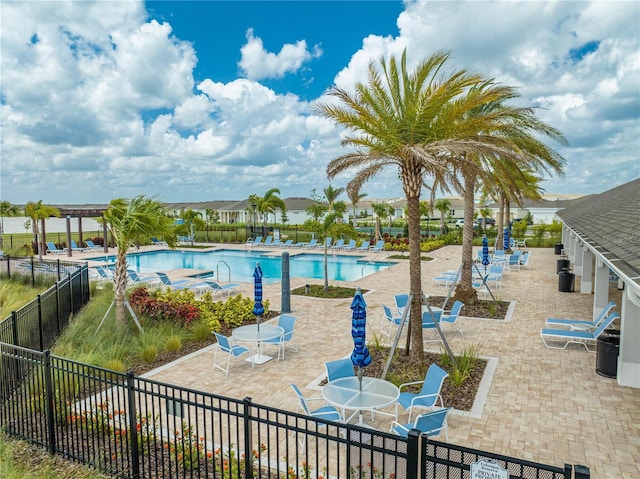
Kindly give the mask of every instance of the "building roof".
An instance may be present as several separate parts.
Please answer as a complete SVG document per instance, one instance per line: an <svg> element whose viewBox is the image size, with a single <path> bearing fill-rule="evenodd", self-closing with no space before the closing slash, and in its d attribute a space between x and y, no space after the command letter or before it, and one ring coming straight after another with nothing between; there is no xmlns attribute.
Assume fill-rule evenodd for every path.
<svg viewBox="0 0 640 479"><path fill-rule="evenodd" d="M640 178L599 194L572 200L570 205L556 213L563 223L612 264L623 274L635 282L640 291Z"/></svg>

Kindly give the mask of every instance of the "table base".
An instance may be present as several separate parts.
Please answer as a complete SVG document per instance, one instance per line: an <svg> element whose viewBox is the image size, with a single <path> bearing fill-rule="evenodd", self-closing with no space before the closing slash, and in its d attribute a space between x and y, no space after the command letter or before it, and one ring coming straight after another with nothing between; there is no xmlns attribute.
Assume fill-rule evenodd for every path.
<svg viewBox="0 0 640 479"><path fill-rule="evenodd" d="M245 361L252 362L255 364L263 364L273 359L273 357L271 356L266 355L262 354L257 354L253 356L246 359L245 360Z"/></svg>

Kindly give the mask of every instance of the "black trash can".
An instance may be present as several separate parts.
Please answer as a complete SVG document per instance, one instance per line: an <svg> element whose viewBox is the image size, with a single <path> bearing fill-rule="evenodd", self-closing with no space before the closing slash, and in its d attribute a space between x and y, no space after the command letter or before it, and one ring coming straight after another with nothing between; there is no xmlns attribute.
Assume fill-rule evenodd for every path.
<svg viewBox="0 0 640 479"><path fill-rule="evenodd" d="M564 270L568 270L570 267L570 260L568 259L560 259L558 260L557 261L557 273L559 273Z"/></svg>
<svg viewBox="0 0 640 479"><path fill-rule="evenodd" d="M614 378L617 376L617 369L619 352L620 336L620 331L613 329L607 329L597 338L596 361L596 372L600 375L607 377Z"/></svg>
<svg viewBox="0 0 640 479"><path fill-rule="evenodd" d="M564 247L563 243L556 243L555 246L554 251L556 255L558 255L562 254L562 251Z"/></svg>
<svg viewBox="0 0 640 479"><path fill-rule="evenodd" d="M558 285L558 290L561 292L573 292L575 279L575 274L571 273L568 269L566 269L557 274L559 278Z"/></svg>

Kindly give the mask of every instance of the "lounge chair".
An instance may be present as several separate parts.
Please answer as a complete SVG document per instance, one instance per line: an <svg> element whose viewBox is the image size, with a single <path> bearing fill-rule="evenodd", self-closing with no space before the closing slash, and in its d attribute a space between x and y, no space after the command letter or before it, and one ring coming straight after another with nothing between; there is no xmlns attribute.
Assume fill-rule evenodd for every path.
<svg viewBox="0 0 640 479"><path fill-rule="evenodd" d="M278 238L274 239L273 240L270 245L270 246L275 247L277 246L278 247L282 245L281 240Z"/></svg>
<svg viewBox="0 0 640 479"><path fill-rule="evenodd" d="M57 248L57 246L52 242L46 242L47 250L48 253L57 254L64 254L66 251L62 249Z"/></svg>
<svg viewBox="0 0 640 479"><path fill-rule="evenodd" d="M448 443L448 437L446 417L451 408L444 408L418 415L413 423L401 424L396 421L392 421L390 432L397 434L404 437L408 437L408 432L412 429L416 429L426 436L435 436L440 434L440 432L444 431L446 440Z"/></svg>
<svg viewBox="0 0 640 479"><path fill-rule="evenodd" d="M253 238L249 238L246 240L246 244L249 245L256 246L260 244L261 244L263 236L262 235L258 235L255 239Z"/></svg>
<svg viewBox="0 0 640 479"><path fill-rule="evenodd" d="M273 236L271 235L270 235L265 238L264 242L255 245L258 246L262 247L266 246L270 246L272 244L273 240Z"/></svg>
<svg viewBox="0 0 640 479"><path fill-rule="evenodd" d="M556 328L541 328L540 335L545 346L551 349L565 349L571 343L582 344L589 352L596 353L595 349L591 350L588 346L594 344L597 339L607 327L611 325L614 320L620 317L618 313L615 312L608 315L593 331L583 330L571 330Z"/></svg>
<svg viewBox="0 0 640 479"><path fill-rule="evenodd" d="M204 280L206 281L199 282L193 285L194 289L205 287L204 291L211 290L214 294L218 294L223 297L227 297L232 294L236 294L241 285L237 283L231 283L221 284L213 280Z"/></svg>
<svg viewBox="0 0 640 479"><path fill-rule="evenodd" d="M278 247L283 248L289 248L294 246L293 243L293 239L288 239L283 243L281 243L277 245Z"/></svg>
<svg viewBox="0 0 640 479"><path fill-rule="evenodd" d="M324 249L324 248L326 244L327 249L330 249L332 242L332 237L327 237L323 243L316 244L316 248L320 249Z"/></svg>
<svg viewBox="0 0 640 479"><path fill-rule="evenodd" d="M370 241L366 240L362 242L362 244L358 247L354 249L357 251L369 251Z"/></svg>
<svg viewBox="0 0 640 479"><path fill-rule="evenodd" d="M163 285L167 286L173 289L184 289L188 284L193 286L194 284L193 280L186 280L186 279L174 281L170 280L166 273L160 272L155 272L161 281Z"/></svg>
<svg viewBox="0 0 640 479"><path fill-rule="evenodd" d="M594 329L609 315L616 304L614 301L610 301L605 307L597 316L594 320L590 321L588 320L559 318L548 317L546 320L546 326L552 328L567 327L570 329L585 330Z"/></svg>
<svg viewBox="0 0 640 479"><path fill-rule="evenodd" d="M341 249L344 245L344 239L338 239L330 248L330 249L337 250Z"/></svg>
<svg viewBox="0 0 640 479"><path fill-rule="evenodd" d="M151 237L151 241L152 245L162 246L166 246L168 245L166 241L162 241L158 239L155 237Z"/></svg>
<svg viewBox="0 0 640 479"><path fill-rule="evenodd" d="M384 240L378 240L374 246L370 247L369 251L374 252L384 251L384 247L385 243Z"/></svg>
<svg viewBox="0 0 640 479"><path fill-rule="evenodd" d="M71 240L71 250L74 251L79 252L83 252L87 249L78 246L75 240Z"/></svg>
<svg viewBox="0 0 640 479"><path fill-rule="evenodd" d="M398 415L398 405L409 412L408 422L410 422L413 408L434 408L439 401L441 406L444 407L442 398L440 393L444 381L448 376L447 372L433 362L429 367L424 380L420 381L401 384L399 388L400 394L396 407L396 422ZM402 392L402 389L414 384L423 384L421 391L416 394L407 392Z"/></svg>
<svg viewBox="0 0 640 479"><path fill-rule="evenodd" d="M136 285L142 285L146 284L153 285L157 286L161 284L161 280L157 275L153 276L140 276L136 271L131 269L127 269L128 278L130 283Z"/></svg>
<svg viewBox="0 0 640 479"><path fill-rule="evenodd" d="M99 265L93 267L93 270L97 273L99 281L112 281L114 278L114 274L112 270Z"/></svg>
<svg viewBox="0 0 640 479"><path fill-rule="evenodd" d="M86 240L85 242L87 246L87 249L92 250L102 250L103 248L102 246L98 245L97 245L91 240Z"/></svg>
<svg viewBox="0 0 640 479"><path fill-rule="evenodd" d="M311 249L317 247L318 242L316 238L312 238L308 243L303 244L303 247Z"/></svg>
<svg viewBox="0 0 640 479"><path fill-rule="evenodd" d="M221 334L214 332L217 342L217 347L215 348L214 359L213 366L223 371L227 377L228 375L230 363L232 357L238 357L251 352L247 348L234 343L233 340ZM218 351L227 354L227 359L226 366L224 367L217 364L217 359ZM254 367L253 359L251 362L252 367Z"/></svg>
<svg viewBox="0 0 640 479"><path fill-rule="evenodd" d="M280 337L269 340L265 340L262 344L270 344L278 346L278 359L284 359L284 348L287 343L292 344L294 326L296 321L296 317L288 314L281 314L278 321L278 326L282 327L284 331ZM297 346L293 346L297 349Z"/></svg>
<svg viewBox="0 0 640 479"><path fill-rule="evenodd" d="M348 244L343 246L342 249L342 250L347 251L354 251L356 248L356 240L352 239L351 239Z"/></svg>

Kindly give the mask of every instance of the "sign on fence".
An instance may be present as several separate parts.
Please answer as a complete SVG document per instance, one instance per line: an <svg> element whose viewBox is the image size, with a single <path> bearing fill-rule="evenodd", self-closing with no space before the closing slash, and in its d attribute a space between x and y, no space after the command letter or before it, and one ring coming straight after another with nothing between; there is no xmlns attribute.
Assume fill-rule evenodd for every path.
<svg viewBox="0 0 640 479"><path fill-rule="evenodd" d="M477 462L470 464L471 479L509 479L509 474L507 470L503 468L495 461L487 459L482 459Z"/></svg>

